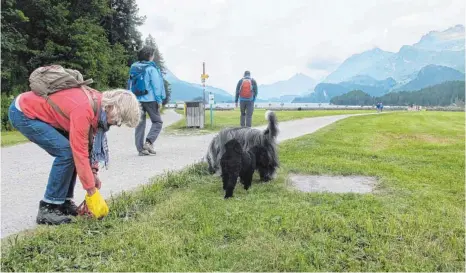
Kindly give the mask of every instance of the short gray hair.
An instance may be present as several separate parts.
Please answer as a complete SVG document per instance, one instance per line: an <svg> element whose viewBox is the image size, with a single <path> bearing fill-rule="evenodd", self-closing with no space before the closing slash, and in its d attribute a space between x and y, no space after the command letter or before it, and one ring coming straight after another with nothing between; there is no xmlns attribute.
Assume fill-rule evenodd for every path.
<svg viewBox="0 0 466 273"><path fill-rule="evenodd" d="M135 128L139 124L141 112L139 103L136 97L133 93L128 91L124 89L116 89L103 92L102 100L101 104L102 108L109 106L113 106L112 114L114 117L118 125L124 124L131 128Z"/></svg>

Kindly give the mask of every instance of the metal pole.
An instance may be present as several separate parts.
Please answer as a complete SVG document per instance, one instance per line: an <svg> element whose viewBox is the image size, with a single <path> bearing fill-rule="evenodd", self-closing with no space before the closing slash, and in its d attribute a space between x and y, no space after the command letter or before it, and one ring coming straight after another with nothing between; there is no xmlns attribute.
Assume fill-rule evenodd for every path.
<svg viewBox="0 0 466 273"><path fill-rule="evenodd" d="M205 80L203 77L202 81L203 87L203 97L202 95L203 99L203 104L205 104ZM205 75L205 62L203 62L203 75Z"/></svg>
<svg viewBox="0 0 466 273"><path fill-rule="evenodd" d="M210 104L210 114L211 128L213 128L213 106L214 105ZM210 93L211 95L211 92Z"/></svg>

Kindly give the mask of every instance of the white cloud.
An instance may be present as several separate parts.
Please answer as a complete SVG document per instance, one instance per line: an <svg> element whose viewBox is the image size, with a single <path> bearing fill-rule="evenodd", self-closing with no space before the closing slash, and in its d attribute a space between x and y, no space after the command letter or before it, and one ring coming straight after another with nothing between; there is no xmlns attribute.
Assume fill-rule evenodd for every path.
<svg viewBox="0 0 466 273"><path fill-rule="evenodd" d="M432 30L442 30L454 25L464 23L465 13L465 5L462 0L351 0L290 0L286 1L270 0L200 0L196 1L178 0L137 0L141 15L147 15L146 24L139 29L146 37L149 33L154 36L169 69L179 78L192 82L199 82L204 60L209 77L208 84L223 88L228 91L232 91L245 69L249 70L259 83L269 83L290 78L293 74L301 72L318 79L323 77L333 70L336 66L318 67L311 66L312 60L319 60L319 64L340 62L354 53L358 53L376 46L389 51L398 51L402 45L415 43L425 34Z"/></svg>

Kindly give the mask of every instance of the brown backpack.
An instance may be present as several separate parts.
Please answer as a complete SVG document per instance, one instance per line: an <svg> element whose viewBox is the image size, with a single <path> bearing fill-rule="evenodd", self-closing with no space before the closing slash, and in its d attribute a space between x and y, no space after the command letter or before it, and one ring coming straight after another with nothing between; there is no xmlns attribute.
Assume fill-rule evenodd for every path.
<svg viewBox="0 0 466 273"><path fill-rule="evenodd" d="M29 85L32 92L39 96L45 98L49 105L62 116L69 120L69 117L50 99L49 95L66 89L75 88L80 88L88 98L95 116L97 116L98 105L95 97L91 97L90 91L87 86L89 84L93 82L92 78L84 81L82 75L79 71L65 68L59 65L51 65L49 66L39 67L32 72L29 78ZM89 144L92 145L93 131L90 125L89 138Z"/></svg>
<svg viewBox="0 0 466 273"><path fill-rule="evenodd" d="M94 111L95 116L97 113L97 104L96 100L91 98L91 97L86 86L94 81L91 79L84 81L82 75L78 70L66 69L59 65L52 65L36 68L31 74L29 78L29 85L32 92L39 96L44 97L49 104L61 115L69 120L68 116L50 99L49 95L66 89L75 88L79 87L87 96Z"/></svg>

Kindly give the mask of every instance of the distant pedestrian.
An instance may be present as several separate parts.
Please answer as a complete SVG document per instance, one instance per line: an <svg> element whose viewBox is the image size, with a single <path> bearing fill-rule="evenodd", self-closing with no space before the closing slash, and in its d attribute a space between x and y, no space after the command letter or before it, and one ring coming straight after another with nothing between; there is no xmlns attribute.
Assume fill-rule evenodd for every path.
<svg viewBox="0 0 466 273"><path fill-rule="evenodd" d="M381 112L382 108L382 103L380 102L379 101L376 105L377 112Z"/></svg>
<svg viewBox="0 0 466 273"><path fill-rule="evenodd" d="M236 88L236 94L235 99L236 109L238 106L238 99L240 102L240 109L241 113L240 120L240 124L243 128L244 126L251 127L252 121L252 117L254 109L254 105L258 92L257 84L255 79L251 78L250 71L244 71L244 77L241 79L239 81Z"/></svg>
<svg viewBox="0 0 466 273"><path fill-rule="evenodd" d="M164 84L164 80L159 66L154 62L155 48L148 46L144 46L138 53L138 61L131 66L130 73L130 78L128 82L128 89L132 91L136 96L140 104L141 110L141 117L139 125L135 128L135 144L140 156L155 155L154 143L161 132L163 123L160 112L163 100L166 98L166 92ZM152 125L146 137L145 138L146 117L146 113L149 115Z"/></svg>

